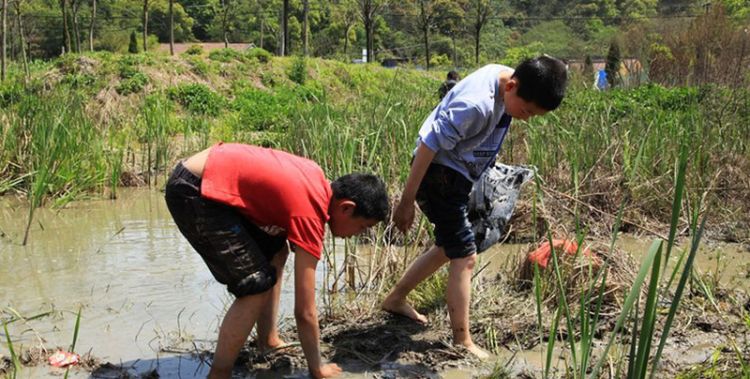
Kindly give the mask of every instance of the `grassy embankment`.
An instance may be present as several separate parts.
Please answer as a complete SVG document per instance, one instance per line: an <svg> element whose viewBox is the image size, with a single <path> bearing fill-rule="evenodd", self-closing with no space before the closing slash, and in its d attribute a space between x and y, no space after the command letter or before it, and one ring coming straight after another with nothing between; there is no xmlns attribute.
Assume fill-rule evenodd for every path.
<svg viewBox="0 0 750 379"><path fill-rule="evenodd" d="M406 176L409 157L418 127L436 101L435 90L442 75L316 60L269 58L262 54L219 51L208 55L198 52L175 58L149 55L70 55L53 62L35 64L28 79L17 70L0 88L0 193L21 193L29 199L29 223L37 206L63 202L90 194L116 196L118 186L139 183L160 186L175 159L219 140L257 143L297 152L318 161L331 178L355 170L376 172L384 178L396 196ZM609 238L618 231L639 231L665 236L665 251L671 250L675 236L697 232L698 220L705 216L709 235L727 240L748 241L749 187L750 96L746 90L710 87L665 89L656 85L599 93L574 80L569 94L560 110L527 123L516 123L501 157L507 163L530 163L540 168L535 190L527 190L517 212L516 237L535 240L552 233L584 238L596 235ZM421 248L418 244L430 230L421 222L403 248L388 246L382 226L372 236L378 260L347 254L357 246L347 245L346 268L334 267L331 283L340 289L345 283L361 295L380 296ZM559 300L550 305L544 326L554 319L578 330L597 320ZM578 296L581 304L595 304L603 270L592 272ZM578 359L572 356L570 372L579 377L591 362L580 340L570 339L571 351L579 350ZM644 313L655 320L654 295L681 277L677 270L668 282L652 281ZM426 305L440 296L440 276L417 291ZM547 277L549 288L567 298L561 276ZM626 307L620 323L641 324ZM556 327L543 327L540 304L538 328L554 336ZM655 262L661 255L657 246L646 257ZM649 345L634 351L648 356ZM646 373L642 357L636 371ZM585 341L590 341L591 329L582 332ZM644 266L644 273L661 265Z"/></svg>

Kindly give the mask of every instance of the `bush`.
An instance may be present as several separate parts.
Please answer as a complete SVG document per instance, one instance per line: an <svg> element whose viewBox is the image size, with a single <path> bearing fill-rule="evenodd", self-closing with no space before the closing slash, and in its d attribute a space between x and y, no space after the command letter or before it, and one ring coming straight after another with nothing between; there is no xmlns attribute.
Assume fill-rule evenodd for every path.
<svg viewBox="0 0 750 379"><path fill-rule="evenodd" d="M22 85L18 83L14 83L6 82L6 84L0 84L0 107L5 108L20 101L24 93Z"/></svg>
<svg viewBox="0 0 750 379"><path fill-rule="evenodd" d="M213 116L218 115L220 110L225 106L225 99L220 95L216 93L204 85L200 84L184 84L179 86L170 88L168 94L170 99L176 101L192 113Z"/></svg>
<svg viewBox="0 0 750 379"><path fill-rule="evenodd" d="M271 53L266 50L262 48L259 48L255 47L257 48L252 48L248 50L246 54L249 58L254 59L262 63L266 63L270 61L272 56Z"/></svg>
<svg viewBox="0 0 750 379"><path fill-rule="evenodd" d="M239 93L231 106L239 113L238 125L236 129L267 130L272 128L276 129L283 128L289 117L295 97L294 91L283 90L277 93L255 89L248 89Z"/></svg>
<svg viewBox="0 0 750 379"><path fill-rule="evenodd" d="M243 60L242 54L236 50L229 48L223 48L214 50L209 53L209 59L222 62L227 63L233 60Z"/></svg>
<svg viewBox="0 0 750 379"><path fill-rule="evenodd" d="M118 94L125 96L134 93L142 91L143 89L149 81L149 79L147 75L141 72L136 71L128 77L122 79L120 83L115 89Z"/></svg>
<svg viewBox="0 0 750 379"><path fill-rule="evenodd" d="M295 58L293 63L288 74L289 79L301 85L305 83L307 77L307 73L306 60L304 56L299 56Z"/></svg>
<svg viewBox="0 0 750 379"><path fill-rule="evenodd" d="M128 52L133 54L138 53L138 48L136 32L132 31L130 35L129 43L128 48Z"/></svg>
<svg viewBox="0 0 750 379"><path fill-rule="evenodd" d="M189 55L199 55L203 54L203 46L194 44L189 47L184 53L184 54Z"/></svg>

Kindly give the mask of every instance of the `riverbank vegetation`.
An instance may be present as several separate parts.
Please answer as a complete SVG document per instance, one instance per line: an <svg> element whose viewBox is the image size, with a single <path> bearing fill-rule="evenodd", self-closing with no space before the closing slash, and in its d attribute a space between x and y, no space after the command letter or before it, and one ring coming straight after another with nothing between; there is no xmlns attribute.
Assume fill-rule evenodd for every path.
<svg viewBox="0 0 750 379"><path fill-rule="evenodd" d="M545 376L585 377L604 370L615 376L644 377L658 371L664 344L677 346L698 332L716 348L711 360L690 370L665 353L670 375L693 377L720 375L748 376L749 303L746 293L723 287L715 278L692 267L701 240L750 243L750 98L746 33L718 10L676 35L662 34L658 44L634 28L627 40L647 44L648 75L626 84L613 79L607 91L594 90L586 66L573 70L569 93L559 111L525 122L515 122L499 159L506 163L536 166L536 182L526 186L507 239L534 243L554 237L603 242L597 264L585 259L569 261L555 255L549 271L506 269L497 277L477 276L473 333L482 345L496 351L500 345L522 350L543 346ZM331 178L353 171L373 172L384 178L395 200L402 188L418 127L437 102L436 92L443 73L405 68L392 69L310 57L276 57L261 49L204 51L197 47L175 56L147 53L125 54L106 52L67 54L53 60L10 65L7 80L0 84L0 194L25 196L29 207L25 240L33 237L33 215L38 206L63 206L69 201L89 197L117 197L119 187L138 185L161 189L175 160L219 141L245 142L284 149L314 159ZM422 249L431 230L423 218L405 238L382 225L363 239L373 251L360 255L361 244L345 241L343 262L328 254L324 317L336 327L322 331L326 342L343 346L339 353L346 358L348 352L369 349L359 345L361 333L391 351L376 351L363 361L377 364L399 347L382 340L382 316L376 316L378 300ZM443 272L417 289L413 301L430 315L439 341L446 331ZM618 234L627 232L657 239L640 263L625 259L614 247ZM697 41L696 35L710 36L725 49L703 50L700 62L678 47ZM514 66L520 57L540 53L541 46L530 44L505 56L501 62ZM441 351L434 365L460 353L427 343L424 351ZM560 348L565 352L562 366L555 365L552 358ZM404 347L412 338L403 334Z"/></svg>

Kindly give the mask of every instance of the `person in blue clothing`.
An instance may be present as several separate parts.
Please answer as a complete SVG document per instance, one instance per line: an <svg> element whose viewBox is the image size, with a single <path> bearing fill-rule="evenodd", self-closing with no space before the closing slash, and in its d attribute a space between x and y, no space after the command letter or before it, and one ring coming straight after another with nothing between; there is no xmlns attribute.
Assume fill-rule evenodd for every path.
<svg viewBox="0 0 750 379"><path fill-rule="evenodd" d="M404 234L411 226L415 216L415 200L434 228L435 244L414 261L381 304L383 310L407 317L419 323L426 323L428 319L405 300L409 292L445 264L450 263L446 296L454 344L463 346L480 358L486 358L489 354L472 342L469 326L469 311L472 273L476 260L477 247L468 214L469 195L473 185L495 160L513 118L524 120L546 113L557 108L564 97L567 80L566 64L547 55L523 61L517 68L494 64L480 68L459 82L442 100L423 123L417 139L410 170L401 198L393 213L393 222Z"/></svg>

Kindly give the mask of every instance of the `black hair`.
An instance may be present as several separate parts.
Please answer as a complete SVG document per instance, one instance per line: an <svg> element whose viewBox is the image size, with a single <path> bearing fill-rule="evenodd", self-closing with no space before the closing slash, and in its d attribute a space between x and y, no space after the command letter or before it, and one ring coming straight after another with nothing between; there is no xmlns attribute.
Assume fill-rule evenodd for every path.
<svg viewBox="0 0 750 379"><path fill-rule="evenodd" d="M517 66L512 76L518 80L518 84L517 95L524 100L531 102L548 111L556 109L560 104L564 96L567 82L567 67L563 62L555 58L544 55L536 58L528 59Z"/></svg>
<svg viewBox="0 0 750 379"><path fill-rule="evenodd" d="M361 173L352 173L340 177L331 184L334 199L348 199L354 202L356 206L352 216L381 221L387 220L389 207L389 201L387 191L385 185L381 179L374 175Z"/></svg>
<svg viewBox="0 0 750 379"><path fill-rule="evenodd" d="M458 81L459 77L459 74L454 70L450 70L447 74L447 80L454 80Z"/></svg>

